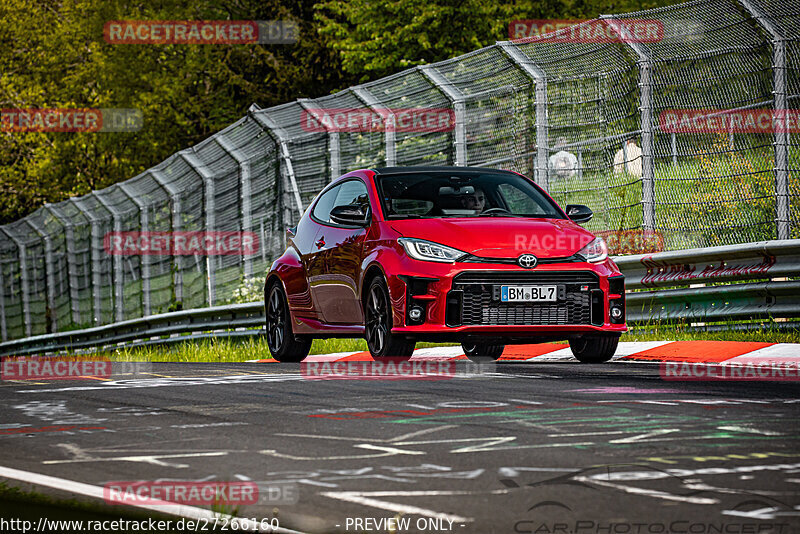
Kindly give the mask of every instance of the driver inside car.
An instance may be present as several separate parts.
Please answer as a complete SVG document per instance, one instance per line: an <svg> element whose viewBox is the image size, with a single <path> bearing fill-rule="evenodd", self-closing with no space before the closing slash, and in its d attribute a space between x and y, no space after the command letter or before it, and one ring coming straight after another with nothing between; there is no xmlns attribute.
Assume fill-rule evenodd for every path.
<svg viewBox="0 0 800 534"><path fill-rule="evenodd" d="M473 193L461 196L460 199L463 208L475 210L475 214L479 214L484 210L486 202L486 197L484 191L476 186Z"/></svg>

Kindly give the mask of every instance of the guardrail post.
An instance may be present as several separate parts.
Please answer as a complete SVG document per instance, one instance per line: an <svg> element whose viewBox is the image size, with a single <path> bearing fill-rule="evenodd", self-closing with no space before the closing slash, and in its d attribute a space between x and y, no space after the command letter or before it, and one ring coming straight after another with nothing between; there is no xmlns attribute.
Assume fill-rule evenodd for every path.
<svg viewBox="0 0 800 534"><path fill-rule="evenodd" d="M641 43L620 39L621 43L629 47L635 53L638 58L640 97L640 127L642 134L642 196L643 230L655 230L656 225L655 210L655 188L653 150L653 124L652 115L653 111L652 96L652 63L645 47ZM623 35L618 21L611 15L601 15L600 18L607 24L614 29L617 35ZM625 169L628 165L626 156Z"/></svg>
<svg viewBox="0 0 800 534"><path fill-rule="evenodd" d="M83 207L81 203L80 199L74 197L69 199L76 207L80 211L90 220L90 254L92 265L92 270L91 283L93 300L92 305L92 310L93 322L97 325L101 324L100 318L101 304L101 300L100 289L102 284L99 253L100 247L98 243L102 244L103 239L100 235L99 222L99 217L92 211Z"/></svg>
<svg viewBox="0 0 800 534"><path fill-rule="evenodd" d="M235 160L239 166L239 170L241 201L241 228L242 232L251 231L252 221L251 194L251 169L250 162L245 153L235 147L235 145L222 134L218 134L214 138L221 148ZM253 261L251 255L245 255L243 259L243 274L244 278L251 278L253 269L252 266ZM259 240L259 247L264 245L260 243L261 237Z"/></svg>
<svg viewBox="0 0 800 534"><path fill-rule="evenodd" d="M388 124L396 124L395 116L391 109L385 107L381 107L382 105L365 86L355 86L352 89L355 96L374 112L381 116L384 121L385 163L386 167L391 167L396 166L396 134L395 127L390 128Z"/></svg>
<svg viewBox="0 0 800 534"><path fill-rule="evenodd" d="M150 173L156 182L168 195L172 203L171 210L172 219L171 226L173 237L176 232L180 232L182 228L182 213L181 192L166 179L162 172L156 169L151 169ZM182 272L180 262L180 255L176 254L174 248L172 252L173 270L173 285L176 302L183 303L183 294Z"/></svg>
<svg viewBox="0 0 800 534"><path fill-rule="evenodd" d="M141 261L142 293L142 299L143 315L147 316L151 314L151 280L150 268L151 258L149 254L140 254ZM122 192L139 208L140 216L140 231L142 234L149 232L149 221L148 206L131 191L128 184L122 182L119 185Z"/></svg>
<svg viewBox="0 0 800 534"><path fill-rule="evenodd" d="M533 81L535 86L536 141L537 153L535 170L536 174L534 178L537 184L545 190L549 190L549 177L548 158L549 142L548 138L547 79L546 74L523 52L512 42L497 42L501 51ZM579 172L582 172L582 164L579 163Z"/></svg>
<svg viewBox="0 0 800 534"><path fill-rule="evenodd" d="M121 254L115 254L113 258L114 297L115 321L118 322L124 320L124 293L123 258ZM122 232L122 227L119 215L103 197L93 193L95 197L112 215L114 231L117 235Z"/></svg>
<svg viewBox="0 0 800 534"><path fill-rule="evenodd" d="M50 314L48 326L51 332L57 332L58 328L55 305L55 279L52 242L51 238L47 231L39 225L33 222L30 218L26 218L25 221L43 241L45 250L46 296L47 304Z"/></svg>
<svg viewBox="0 0 800 534"><path fill-rule="evenodd" d="M202 160L190 149L179 152L179 154L187 163L191 168L201 176L204 184L204 204L206 233L215 231L216 225L214 178L213 174L207 168ZM216 267L214 262L208 253L206 259L208 302L209 306L214 306L216 299L216 284L215 271Z"/></svg>
<svg viewBox="0 0 800 534"><path fill-rule="evenodd" d="M441 75L434 65L423 65L418 68L423 75L449 99L454 109L455 115L455 149L454 166L464 166L468 165L467 158L466 129L466 104L464 95L458 88Z"/></svg>
<svg viewBox="0 0 800 534"><path fill-rule="evenodd" d="M745 9L770 36L773 47L772 59L773 63L773 88L775 116L772 123L775 128L775 162L774 169L776 180L776 207L777 239L790 239L791 223L789 200L789 173L788 150L790 141L787 93L786 84L786 38L774 21L755 4L748 0L737 0Z"/></svg>
<svg viewBox="0 0 800 534"><path fill-rule="evenodd" d="M320 124L325 128L328 139L328 144L330 176L331 181L336 178L341 174L340 167L340 151L339 132L329 128L324 120ZM303 98L297 100L299 105L316 119L316 113L311 112L312 108L308 105L309 99ZM323 108L323 119L329 119L328 113Z"/></svg>
<svg viewBox="0 0 800 534"><path fill-rule="evenodd" d="M45 203L44 209L50 212L52 216L64 226L65 230L65 235L68 273L69 286L70 306L73 324L77 325L81 323L80 309L79 307L78 278L77 274L78 268L75 259L74 224L59 208L49 203Z"/></svg>

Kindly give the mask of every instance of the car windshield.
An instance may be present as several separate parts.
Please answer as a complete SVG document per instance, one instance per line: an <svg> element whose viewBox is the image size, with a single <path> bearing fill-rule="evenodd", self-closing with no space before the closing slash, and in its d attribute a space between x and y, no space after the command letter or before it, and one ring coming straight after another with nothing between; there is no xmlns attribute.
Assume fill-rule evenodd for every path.
<svg viewBox="0 0 800 534"><path fill-rule="evenodd" d="M416 173L375 176L385 216L389 219L458 217L503 217L564 218L563 214L554 202L547 197L526 178L510 173L488 172L484 174L472 172L433 171Z"/></svg>

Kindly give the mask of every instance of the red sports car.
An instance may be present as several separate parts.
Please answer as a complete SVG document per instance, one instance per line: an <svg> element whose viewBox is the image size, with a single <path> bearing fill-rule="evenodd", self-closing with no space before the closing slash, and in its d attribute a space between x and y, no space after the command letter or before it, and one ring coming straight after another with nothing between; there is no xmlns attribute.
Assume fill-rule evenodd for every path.
<svg viewBox="0 0 800 534"><path fill-rule="evenodd" d="M468 167L395 167L353 171L333 181L315 198L295 228L288 229L288 248L272 265L265 283L265 305L268 346L276 361L299 361L307 356L313 338L365 337L372 356L411 356L417 341L460 342L467 356L473 359L498 358L506 345L569 339L572 352L581 362L603 362L612 358L625 325L624 278L608 255L605 242L577 224L591 219L591 209L569 204L564 212L548 194L528 178L514 172Z"/></svg>

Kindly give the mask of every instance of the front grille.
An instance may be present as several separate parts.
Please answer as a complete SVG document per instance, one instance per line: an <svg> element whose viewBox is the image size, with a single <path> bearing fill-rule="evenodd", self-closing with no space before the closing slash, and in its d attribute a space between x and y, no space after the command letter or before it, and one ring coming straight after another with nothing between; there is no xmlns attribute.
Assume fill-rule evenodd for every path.
<svg viewBox="0 0 800 534"><path fill-rule="evenodd" d="M593 272L578 271L576 272L472 272L462 273L455 277L452 290L448 298L446 323L450 326L465 325L580 325L592 323L592 292L599 290L599 279ZM507 303L499 300L499 287L504 284L559 284L559 301L550 303ZM451 304L460 301L460 306Z"/></svg>
<svg viewBox="0 0 800 534"><path fill-rule="evenodd" d="M505 264L518 265L518 258L503 258L481 257L470 254L458 259L459 262L471 263L494 264ZM576 254L568 257L542 258L537 258L537 265L571 263L582 262L586 261L584 257Z"/></svg>

